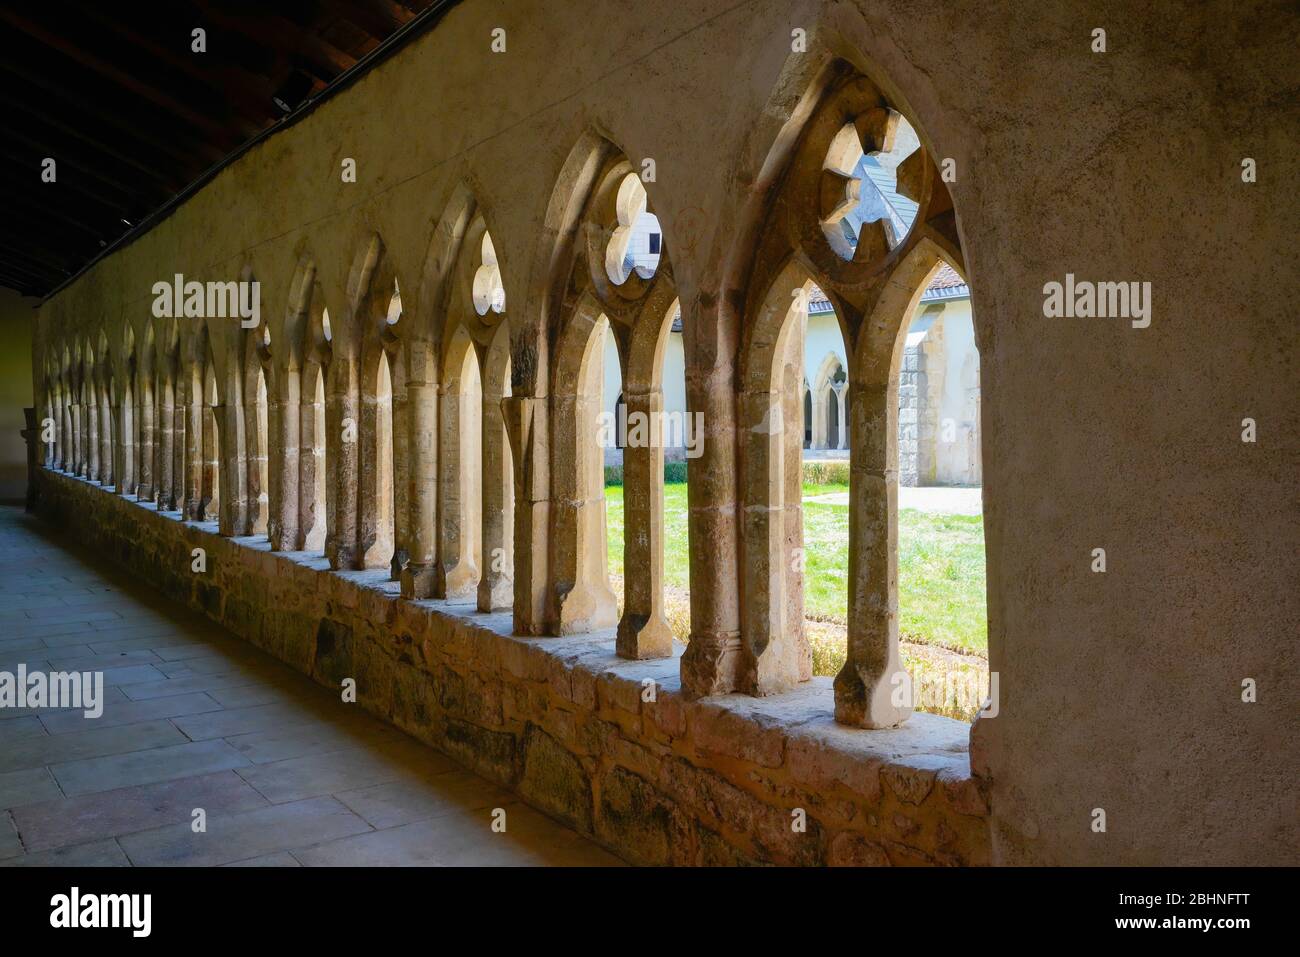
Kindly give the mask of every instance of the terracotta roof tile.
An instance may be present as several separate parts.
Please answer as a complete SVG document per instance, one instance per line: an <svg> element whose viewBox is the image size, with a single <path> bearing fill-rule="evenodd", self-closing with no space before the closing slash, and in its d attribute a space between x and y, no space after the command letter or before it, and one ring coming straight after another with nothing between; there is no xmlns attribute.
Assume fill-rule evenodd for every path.
<svg viewBox="0 0 1300 957"><path fill-rule="evenodd" d="M927 292L946 289L952 289L966 285L965 280L946 262L941 265L939 270L927 288ZM824 307L829 305L829 301L823 291L818 286L814 285L809 295L810 306L816 311L816 307Z"/></svg>

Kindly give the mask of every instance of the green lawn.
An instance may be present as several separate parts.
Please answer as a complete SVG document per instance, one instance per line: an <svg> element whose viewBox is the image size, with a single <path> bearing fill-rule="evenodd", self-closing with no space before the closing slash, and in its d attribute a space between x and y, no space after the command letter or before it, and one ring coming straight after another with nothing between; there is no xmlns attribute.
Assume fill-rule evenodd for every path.
<svg viewBox="0 0 1300 957"><path fill-rule="evenodd" d="M899 514L899 562L900 633L903 640L937 645L983 655L987 654L983 521L979 516L927 513L905 508ZM805 611L808 618L845 624L847 608L848 505L804 501L804 535L806 560ZM667 588L685 591L689 588L687 536L687 494L684 482L665 485L665 575ZM610 575L623 576L623 488L606 487ZM846 486L804 486L805 498L848 491Z"/></svg>

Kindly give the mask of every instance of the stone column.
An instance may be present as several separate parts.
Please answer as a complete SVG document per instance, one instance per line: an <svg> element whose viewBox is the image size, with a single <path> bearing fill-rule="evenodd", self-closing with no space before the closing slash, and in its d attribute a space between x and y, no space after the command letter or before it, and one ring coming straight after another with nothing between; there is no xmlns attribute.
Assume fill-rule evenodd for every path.
<svg viewBox="0 0 1300 957"><path fill-rule="evenodd" d="M299 548L299 485L301 444L300 373L297 368L284 368L275 377L275 399L268 410L270 503L271 511L268 523L268 538L274 551L289 551Z"/></svg>
<svg viewBox="0 0 1300 957"><path fill-rule="evenodd" d="M205 464L203 438L204 415L205 411L201 384L191 382L186 411L188 416L185 434L185 485L183 510L186 518L196 521L203 521L202 478Z"/></svg>
<svg viewBox="0 0 1300 957"><path fill-rule="evenodd" d="M728 693L741 687L740 550L740 526L737 522L736 424L737 406L731 367L709 368L697 361L698 350L689 344L686 350L686 408L703 422L703 434L697 438L700 453L686 469L690 550L690 642L681 658L681 688L691 697Z"/></svg>
<svg viewBox="0 0 1300 957"><path fill-rule="evenodd" d="M624 391L630 435L624 450L624 611L617 630L616 651L619 656L634 659L671 657L673 636L664 612L664 520L663 487L664 456L661 426L664 403L662 390L638 393ZM644 424L638 435L638 419Z"/></svg>
<svg viewBox="0 0 1300 957"><path fill-rule="evenodd" d="M466 374L462 371L441 387L440 461L441 477L438 504L438 563L435 593L438 597L459 601L476 600L480 571L475 546L481 527L481 513L474 508L481 480L479 446L481 441L480 398L466 393ZM465 365L475 361L471 352Z"/></svg>
<svg viewBox="0 0 1300 957"><path fill-rule="evenodd" d="M107 417L107 443L110 462L111 478L115 491L120 491L122 477L120 417L121 411L120 406L114 402L114 397L110 391L106 398L105 413Z"/></svg>
<svg viewBox="0 0 1300 957"><path fill-rule="evenodd" d="M850 408L852 414L849 559L848 632L847 661L834 680L836 721L861 728L890 728L902 724L912 712L910 682L899 657L897 579L897 476L894 464L897 453L897 392L882 384L870 387L855 385Z"/></svg>
<svg viewBox="0 0 1300 957"><path fill-rule="evenodd" d="M784 596L784 617L779 658L780 677L771 686L785 688L791 672L796 682L808 681L812 676L812 652L806 633L804 593L806 557L804 548L802 494L803 483L802 426L802 371L804 366L806 315L799 315L799 326L786 339L787 353L783 361L784 380L781 384L780 400L783 410L782 432L780 445L783 528L781 567L785 577ZM756 693L766 693L760 684Z"/></svg>
<svg viewBox="0 0 1300 957"><path fill-rule="evenodd" d="M400 353L390 357L390 428L392 452L390 475L392 486L392 522L393 552L390 564L390 580L400 582L403 568L409 558L411 533L410 527L411 449L410 398L405 356Z"/></svg>
<svg viewBox="0 0 1300 957"><path fill-rule="evenodd" d="M791 582L787 562L800 560L787 546L787 517L784 503L787 481L786 403L780 391L752 391L742 394L740 427L746 441L743 498L742 572L744 579L741 620L743 657L738 683L733 690L762 696L791 689L800 679L795 646L787 632L787 610L797 596L788 593Z"/></svg>
<svg viewBox="0 0 1300 957"><path fill-rule="evenodd" d="M113 455L112 416L108 398L106 394L101 397L100 408L100 425L99 429L100 443L100 475L102 484L110 486L114 483L115 475Z"/></svg>
<svg viewBox="0 0 1300 957"><path fill-rule="evenodd" d="M511 444L515 486L514 584L513 629L516 634L533 636L547 634L550 505L549 498L549 404L544 397L513 395L502 400L505 423Z"/></svg>
<svg viewBox="0 0 1300 957"><path fill-rule="evenodd" d="M51 443L45 443L45 468L59 468L59 434L62 427L62 413L58 394L52 394L49 398L49 415L55 424L55 440ZM45 423L41 423L40 427L44 435Z"/></svg>
<svg viewBox="0 0 1300 957"><path fill-rule="evenodd" d="M156 456L157 477L156 500L160 511L170 510L175 506L172 495L174 477L173 472L175 410L173 400L173 384L166 381L160 388L157 420L159 439Z"/></svg>
<svg viewBox="0 0 1300 957"><path fill-rule="evenodd" d="M92 481L99 481L99 436L98 432L99 412L96 397L91 389L91 398L85 410L85 423L86 477Z"/></svg>
<svg viewBox="0 0 1300 957"><path fill-rule="evenodd" d="M184 515L186 451L185 447L186 439L188 411L182 390L178 386L174 394L172 417L173 429L170 507Z"/></svg>
<svg viewBox="0 0 1300 957"><path fill-rule="evenodd" d="M482 567L477 594L477 608L485 612L502 610L512 607L514 595L512 556L514 531L510 515L513 511L514 487L509 442L502 411L502 397L484 391L481 413L482 433L482 482L481 535Z"/></svg>
<svg viewBox="0 0 1300 957"><path fill-rule="evenodd" d="M814 394L812 405L812 433L811 448L819 450L826 449L829 443L828 429L828 410L825 394Z"/></svg>
<svg viewBox="0 0 1300 957"><path fill-rule="evenodd" d="M48 449L47 460L50 467L56 469L62 469L63 423L63 401L56 393L51 401L50 415L54 423L54 441Z"/></svg>
<svg viewBox="0 0 1300 957"><path fill-rule="evenodd" d="M378 364L370 365L373 360L362 357L363 373L360 394L360 416L358 420L358 484L357 517L358 567L373 567L374 556L386 530L380 529L380 503L385 491L381 486L384 471L379 460L382 449L382 436L380 426L380 399L378 395Z"/></svg>
<svg viewBox="0 0 1300 957"><path fill-rule="evenodd" d="M140 463L137 482L136 497L142 501L152 501L154 497L154 472L155 410L152 392L146 393L142 391L141 400L139 404L140 437L139 447Z"/></svg>
<svg viewBox="0 0 1300 957"><path fill-rule="evenodd" d="M71 474L76 474L78 447L77 420L77 404L69 398L64 410L65 426L64 432L66 447L63 466L65 471Z"/></svg>
<svg viewBox="0 0 1300 957"><path fill-rule="evenodd" d="M199 513L199 520L207 522L216 521L220 524L224 481L222 477L221 457L220 424L223 418L221 406L210 406L205 403L202 409L203 423L203 474Z"/></svg>
<svg viewBox="0 0 1300 957"><path fill-rule="evenodd" d="M296 522L297 534L290 547L300 550L320 548L324 545L323 530L326 519L324 512L326 506L319 491L326 485L325 466L325 448L326 438L324 388L326 369L315 364L306 378L308 384L299 398L298 455L298 473L289 479L297 488L295 499L298 510Z"/></svg>
<svg viewBox="0 0 1300 957"><path fill-rule="evenodd" d="M239 445L243 452L242 459L243 493L241 497L244 502L242 521L237 527L242 535L261 535L266 533L269 514L269 501L268 490L262 486L263 467L268 464L267 450L269 427L264 431L259 403L258 374L255 370L247 380L248 388L244 396L243 413L243 439ZM267 398L269 424L269 394Z"/></svg>
<svg viewBox="0 0 1300 957"><path fill-rule="evenodd" d="M79 475L84 474L82 431L81 403L73 403L70 407L71 436L72 440L71 444L72 452L69 469L72 474Z"/></svg>
<svg viewBox="0 0 1300 957"><path fill-rule="evenodd" d="M222 416L220 459L220 508L219 526L221 535L232 537L247 534L249 515L247 460L244 450L246 446L245 418L242 404L227 397L226 404L217 410Z"/></svg>
<svg viewBox="0 0 1300 957"><path fill-rule="evenodd" d="M602 353L598 352L588 358L572 393L552 396L551 508L553 521L551 542L552 632L560 635L589 632L614 626L617 622L617 600L608 584L603 476L604 450L598 440L598 416L601 410Z"/></svg>
<svg viewBox="0 0 1300 957"><path fill-rule="evenodd" d="M410 461L408 465L410 477L408 530L409 534L408 557L402 570L401 591L404 597L420 599L433 597L437 580L437 567L438 442L438 386L432 379L435 368L432 352L427 345L412 349L412 361L407 386Z"/></svg>
<svg viewBox="0 0 1300 957"><path fill-rule="evenodd" d="M848 438L849 430L847 417L846 404L847 389L846 384L842 383L832 386L836 397L838 412L837 418L838 426L838 433L836 437L836 449L848 449Z"/></svg>
<svg viewBox="0 0 1300 957"><path fill-rule="evenodd" d="M739 529L737 509L736 435L737 411L731 365L709 363L696 337L687 343L685 373L688 410L702 422L703 435L698 437L701 454L688 466L691 628L690 642L681 660L682 690L691 697L731 692L739 687L741 658L739 578Z"/></svg>
<svg viewBox="0 0 1300 957"><path fill-rule="evenodd" d="M117 492L122 495L133 495L136 481L134 438L135 434L134 407L124 402L118 408L117 422L119 467L118 471L119 477Z"/></svg>
<svg viewBox="0 0 1300 957"><path fill-rule="evenodd" d="M358 535L359 431L360 427L359 388L355 358L337 354L330 365L330 383L327 396L326 437L328 475L326 555L333 569L352 569L358 567L361 556L358 547Z"/></svg>

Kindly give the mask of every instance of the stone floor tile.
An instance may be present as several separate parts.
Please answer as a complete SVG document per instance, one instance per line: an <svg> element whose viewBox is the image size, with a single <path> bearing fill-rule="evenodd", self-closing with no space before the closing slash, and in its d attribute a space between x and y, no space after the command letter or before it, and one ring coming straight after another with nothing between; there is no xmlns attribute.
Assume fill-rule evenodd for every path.
<svg viewBox="0 0 1300 957"><path fill-rule="evenodd" d="M469 772L457 769L426 780L388 783L334 794L338 799L378 829L395 827L441 815L504 806L516 800L512 794Z"/></svg>
<svg viewBox="0 0 1300 957"><path fill-rule="evenodd" d="M187 822L122 837L120 841L130 860L137 866L214 865L229 863L368 831L370 825L334 799L327 796L284 804L225 817L209 818L207 832L195 834Z"/></svg>
<svg viewBox="0 0 1300 957"><path fill-rule="evenodd" d="M327 842L293 853L306 866L533 866L618 865L618 860L522 804L505 805L507 828L504 833L492 832L492 812L459 810L424 821Z"/></svg>
<svg viewBox="0 0 1300 957"><path fill-rule="evenodd" d="M62 793L47 769L42 767L0 773L0 811L30 804L62 798Z"/></svg>
<svg viewBox="0 0 1300 957"><path fill-rule="evenodd" d="M209 817L246 811L266 806L268 802L230 770L209 774L24 805L13 812L12 817L28 851L81 843L147 830L174 823L191 822L193 809L202 808Z"/></svg>
<svg viewBox="0 0 1300 957"><path fill-rule="evenodd" d="M198 775L238 767L249 762L221 740L181 744L61 764L52 765L51 770L63 791L71 796Z"/></svg>
<svg viewBox="0 0 1300 957"><path fill-rule="evenodd" d="M372 748L355 748L324 753L267 764L251 765L237 769L240 775L273 803L281 803L358 788L365 785L402 780L414 780L447 770L454 766L445 758L429 750L427 760L418 763L387 756Z"/></svg>
<svg viewBox="0 0 1300 957"><path fill-rule="evenodd" d="M164 719L57 735L50 735L18 739L0 751L0 771L37 767L127 752L158 748L187 741L181 732Z"/></svg>
<svg viewBox="0 0 1300 957"><path fill-rule="evenodd" d="M115 840L108 839L91 843L48 850L0 860L0 866L14 867L130 867L130 861Z"/></svg>

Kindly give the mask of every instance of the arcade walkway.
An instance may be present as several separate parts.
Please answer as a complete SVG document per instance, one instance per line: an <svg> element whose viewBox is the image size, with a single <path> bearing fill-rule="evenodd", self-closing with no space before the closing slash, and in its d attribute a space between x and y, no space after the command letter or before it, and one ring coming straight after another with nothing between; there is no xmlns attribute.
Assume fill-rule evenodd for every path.
<svg viewBox="0 0 1300 957"><path fill-rule="evenodd" d="M603 865L620 863L600 848L437 753L367 715L292 670L70 545L16 507L0 507L0 670L104 671L103 716L88 720L81 712L0 707L0 865L128 866L133 865ZM492 831L493 808L506 810L506 833ZM206 814L206 830L197 833L191 823L198 808Z"/></svg>

